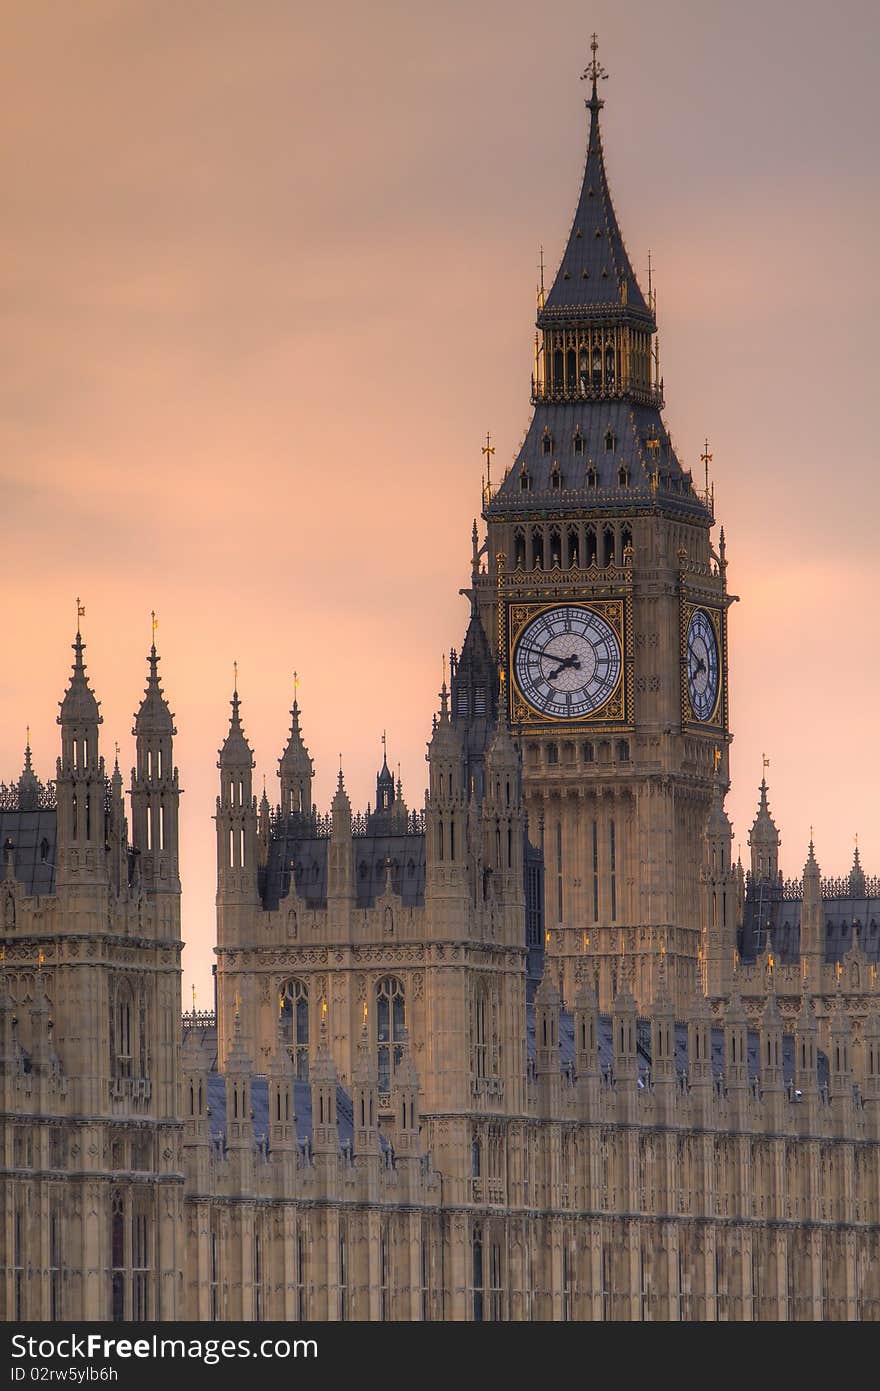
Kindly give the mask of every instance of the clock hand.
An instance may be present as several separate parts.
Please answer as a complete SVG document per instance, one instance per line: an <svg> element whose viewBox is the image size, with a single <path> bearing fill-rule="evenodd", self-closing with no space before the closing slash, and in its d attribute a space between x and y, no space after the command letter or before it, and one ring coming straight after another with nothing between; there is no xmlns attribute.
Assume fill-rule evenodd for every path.
<svg viewBox="0 0 880 1391"><path fill-rule="evenodd" d="M576 654L574 654L566 658L560 659L560 664L555 671L548 673L546 679L550 681L554 679L565 670L569 668L576 670L580 669L581 665L580 661Z"/></svg>
<svg viewBox="0 0 880 1391"><path fill-rule="evenodd" d="M701 658L697 656L696 663L696 673L698 674L706 671L706 666L705 661Z"/></svg>

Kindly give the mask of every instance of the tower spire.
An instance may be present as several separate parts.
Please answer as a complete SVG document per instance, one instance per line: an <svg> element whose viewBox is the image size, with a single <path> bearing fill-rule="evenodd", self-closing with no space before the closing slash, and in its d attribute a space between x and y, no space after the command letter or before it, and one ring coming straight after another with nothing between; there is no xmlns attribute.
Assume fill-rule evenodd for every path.
<svg viewBox="0 0 880 1391"><path fill-rule="evenodd" d="M590 45L592 57L586 68L581 76L581 80L589 80L591 84L591 97L584 103L589 110L597 112L605 103L598 97L597 86L599 80L607 80L608 74L604 67L598 60L598 46L597 33L593 32Z"/></svg>

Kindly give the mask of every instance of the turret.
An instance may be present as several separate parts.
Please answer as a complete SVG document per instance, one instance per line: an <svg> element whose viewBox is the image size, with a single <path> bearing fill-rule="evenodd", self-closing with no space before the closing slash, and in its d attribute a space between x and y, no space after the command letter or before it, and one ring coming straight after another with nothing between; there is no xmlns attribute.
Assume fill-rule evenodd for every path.
<svg viewBox="0 0 880 1391"><path fill-rule="evenodd" d="M378 1117L379 1096L378 1087L378 1073L374 1051L370 1042L367 1018L367 1010L365 1004L362 1026L353 1069L352 1082L352 1097L354 1128L354 1149L357 1163L366 1164L372 1156L378 1159L380 1152Z"/></svg>
<svg viewBox="0 0 880 1391"><path fill-rule="evenodd" d="M585 981L579 986L574 1005L575 1054L575 1067L578 1083L583 1085L584 1099L588 1106L594 1104L600 1073L599 1028L599 1006L594 983Z"/></svg>
<svg viewBox="0 0 880 1391"><path fill-rule="evenodd" d="M267 794L264 775L263 789L258 811L258 858L260 867L263 868L267 864L271 834L271 808Z"/></svg>
<svg viewBox="0 0 880 1391"><path fill-rule="evenodd" d="M776 997L771 971L770 988L761 1018L759 1035L761 1091L770 1124L775 1131L781 1125L781 1105L783 1094L783 1023Z"/></svg>
<svg viewBox="0 0 880 1391"><path fill-rule="evenodd" d="M842 994L838 993L831 1016L829 1069L830 1073L829 1091L832 1102L842 1107L851 1103L853 1079L852 1070L852 1038L850 1020L845 1008Z"/></svg>
<svg viewBox="0 0 880 1391"><path fill-rule="evenodd" d="M23 769L17 784L18 798L18 806L20 811L29 811L37 809L45 790L43 785L36 775L33 768L31 750L28 730L26 740Z"/></svg>
<svg viewBox="0 0 880 1391"><path fill-rule="evenodd" d="M352 832L352 808L344 783L341 759L337 787L331 806L332 828L328 845L327 896L330 930L333 937L344 940L350 935L351 913L356 897Z"/></svg>
<svg viewBox="0 0 880 1391"><path fill-rule="evenodd" d="M794 1084L796 1092L800 1093L801 1103L811 1108L818 1102L817 1049L817 1023L810 995L805 988L796 1021L794 1038L795 1054Z"/></svg>
<svg viewBox="0 0 880 1391"><path fill-rule="evenodd" d="M339 1150L339 1140L337 1114L337 1072L329 1049L326 1001L322 1001L319 1040L310 1069L310 1077L312 1097L312 1148L314 1156L336 1157Z"/></svg>
<svg viewBox="0 0 880 1391"><path fill-rule="evenodd" d="M780 841L779 833L771 815L768 802L768 785L763 777L759 790L759 806L749 834L749 844L751 851L751 874L753 884L769 881L774 883L778 878L778 852Z"/></svg>
<svg viewBox="0 0 880 1391"><path fill-rule="evenodd" d="M394 1105L396 1121L396 1131L395 1152L399 1159L415 1159L421 1156L419 1109L419 1083L408 1034L404 1033L402 1045L402 1054L394 1074Z"/></svg>
<svg viewBox="0 0 880 1391"><path fill-rule="evenodd" d="M127 894L129 889L129 868L128 829L125 811L123 784L117 753L110 781L109 815L108 822L109 870L111 889L117 895Z"/></svg>
<svg viewBox="0 0 880 1391"><path fill-rule="evenodd" d="M218 904L235 902L255 905L257 901L257 823L256 802L252 788L253 754L244 732L240 716L240 702L236 682L231 703L232 709L229 731L219 752L220 790L216 805L216 819L218 843Z"/></svg>
<svg viewBox="0 0 880 1391"><path fill-rule="evenodd" d="M98 702L89 686L83 656L85 648L78 626L73 648L75 656L70 683L60 706L61 754L57 767L57 885L60 890L70 887L107 883L104 813L105 771L98 745L99 726L102 722Z"/></svg>
<svg viewBox="0 0 880 1391"><path fill-rule="evenodd" d="M227 1149L232 1152L237 1149L243 1160L253 1154L253 1119L250 1107L250 1062L242 1035L242 1017L236 1007L232 1029L232 1046L227 1055L227 1066L224 1071L227 1082Z"/></svg>
<svg viewBox="0 0 880 1391"><path fill-rule="evenodd" d="M296 1146L296 1126L294 1080L290 1056L282 1034L279 1016L279 1028L276 1035L275 1046L268 1069L269 1145L272 1162L281 1169L288 1186L292 1183L294 1164L293 1158Z"/></svg>
<svg viewBox="0 0 880 1391"><path fill-rule="evenodd" d="M561 1075L559 1036L559 1025L561 1006L561 996L549 969L546 965L545 972L534 998L536 1042L536 1074L537 1078L539 1114L548 1119L556 1119L560 1114Z"/></svg>
<svg viewBox="0 0 880 1391"><path fill-rule="evenodd" d="M520 756L504 721L498 721L485 757L485 794L482 808L484 837L483 856L484 865L492 869L492 896L497 900L515 905L519 909L523 901L523 868L524 820ZM516 930L521 933L521 925Z"/></svg>
<svg viewBox="0 0 880 1391"><path fill-rule="evenodd" d="M704 859L701 877L703 885L702 946L706 977L705 988L709 996L725 996L729 990L730 974L736 942L737 920L737 896L736 871L732 861L731 848L733 831L724 807L724 791L716 769L713 785L712 800L704 834Z"/></svg>
<svg viewBox="0 0 880 1391"><path fill-rule="evenodd" d="M728 1001L724 1017L725 1051L725 1080L727 1091L730 1097L745 1093L748 1085L748 1028L747 1021L738 989L734 988Z"/></svg>
<svg viewBox="0 0 880 1391"><path fill-rule="evenodd" d="M461 739L450 721L447 685L444 679L440 695L441 707L428 747L429 785L426 807L426 870L429 884L438 888L460 888L465 884L467 863L466 825L467 807Z"/></svg>
<svg viewBox="0 0 880 1391"><path fill-rule="evenodd" d="M158 676L158 656L154 642L148 658L148 677L144 697L136 715L132 732L136 740L136 762L131 779L132 840L139 853L141 883L149 895L170 899L158 909L165 919L164 926L169 935L176 935L179 917L172 906L180 892L179 865L179 797L178 772L173 761L173 738L177 731Z"/></svg>
<svg viewBox="0 0 880 1391"><path fill-rule="evenodd" d="M880 1129L880 1015L875 999L870 1005L863 1027L863 1044L864 1072L862 1090L865 1108L869 1117L873 1138L877 1140Z"/></svg>
<svg viewBox="0 0 880 1391"><path fill-rule="evenodd" d="M473 608L460 655L451 654L451 718L462 739L466 764L465 778L469 794L481 803L484 793L484 767L485 751L492 737L498 715L498 679L497 666L478 612Z"/></svg>
<svg viewBox="0 0 880 1391"><path fill-rule="evenodd" d="M195 1192L207 1192L211 1139L207 1092L207 1066L199 1041L197 1032L194 1027L186 1035L180 1053L181 1086L183 1110L183 1130L184 1152L189 1177Z"/></svg>
<svg viewBox="0 0 880 1391"><path fill-rule="evenodd" d="M668 1107L676 1077L675 1052L675 1015L668 987L665 955L661 955L656 995L653 1004L651 1018L652 1083L657 1101Z"/></svg>
<svg viewBox="0 0 880 1391"><path fill-rule="evenodd" d="M855 844L853 862L848 879L848 894L851 899L860 899L866 897L867 892L865 875L860 862L858 843Z"/></svg>
<svg viewBox="0 0 880 1391"><path fill-rule="evenodd" d="M815 857L813 841L811 836L807 858L803 872L802 902L800 932L800 948L807 979L813 991L820 988L825 952L823 903L820 878L820 870Z"/></svg>
<svg viewBox="0 0 880 1391"><path fill-rule="evenodd" d="M712 1056L712 1014L707 998L698 985L692 994L688 1015L688 1080L690 1093L694 1101L698 1119L705 1122L714 1083Z"/></svg>
<svg viewBox="0 0 880 1391"><path fill-rule="evenodd" d="M291 713L291 725L288 742L279 761L278 775L280 780L281 810L284 816L297 814L310 817L312 810L312 781L314 770L313 762L302 737L298 701L295 693Z"/></svg>
<svg viewBox="0 0 880 1391"><path fill-rule="evenodd" d="M634 1101L634 1090L638 1077L637 1038L637 1014L635 1001L631 993L624 967L619 972L617 992L613 1002L612 1023L615 1087L620 1101L625 1098L624 1105L627 1110Z"/></svg>

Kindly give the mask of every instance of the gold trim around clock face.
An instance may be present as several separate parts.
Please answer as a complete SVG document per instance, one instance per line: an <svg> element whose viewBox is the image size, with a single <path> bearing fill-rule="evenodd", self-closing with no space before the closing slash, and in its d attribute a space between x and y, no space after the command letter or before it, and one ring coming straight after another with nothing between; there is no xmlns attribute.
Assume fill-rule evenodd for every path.
<svg viewBox="0 0 880 1391"><path fill-rule="evenodd" d="M627 629L625 600L617 599L587 601L570 599L539 603L510 603L507 608L507 661L510 719L513 724L532 727L540 726L573 729L582 725L592 727L598 724L624 724L626 719L626 697ZM521 689L516 678L516 660L519 641L528 626L540 615L563 608L574 609L597 615L611 630L619 650L619 668L614 686L602 704L588 712L568 717L555 715L537 707Z"/></svg>
<svg viewBox="0 0 880 1391"><path fill-rule="evenodd" d="M683 725L698 729L721 729L725 728L726 678L726 655L724 643L724 623L722 611L709 604L683 599L681 605L680 651L681 659L681 709ZM716 645L718 660L718 685L714 707L708 716L701 718L692 706L688 683L688 659L687 642L692 618L695 613L703 614L710 622Z"/></svg>

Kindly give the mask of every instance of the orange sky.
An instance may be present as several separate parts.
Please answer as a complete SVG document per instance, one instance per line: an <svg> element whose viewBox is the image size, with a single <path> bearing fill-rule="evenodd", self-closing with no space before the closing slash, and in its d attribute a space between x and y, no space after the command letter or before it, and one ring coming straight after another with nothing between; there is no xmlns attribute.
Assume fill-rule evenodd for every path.
<svg viewBox="0 0 880 1391"><path fill-rule="evenodd" d="M616 205L635 266L655 262L668 422L685 463L695 469L707 433L737 604L731 618L732 815L744 847L766 749L785 872L800 872L811 821L823 871L845 872L857 830L866 869L880 871L880 755L874 729L878 682L876 360L880 13L875 3L711 2L388 3L307 8L287 0L84 0L76 5L20 0L3 8L0 260L4 636L0 681L0 779L17 775L28 721L39 773L50 776L59 745L55 717L67 677L77 592L86 602L87 662L104 713L103 752L132 765L131 721L143 684L152 608L159 610L162 672L179 728L186 981L207 1004L213 930L215 761L227 720L233 660L238 659L245 724L272 796L297 667L304 728L316 765L318 806L327 807L341 749L354 802L372 800L383 726L411 805L424 796L424 753L444 649L460 641L484 432L496 435L496 466L509 462L527 424L538 243L554 271L575 203L586 141L580 74L594 27L612 79L603 85L605 146Z"/></svg>

